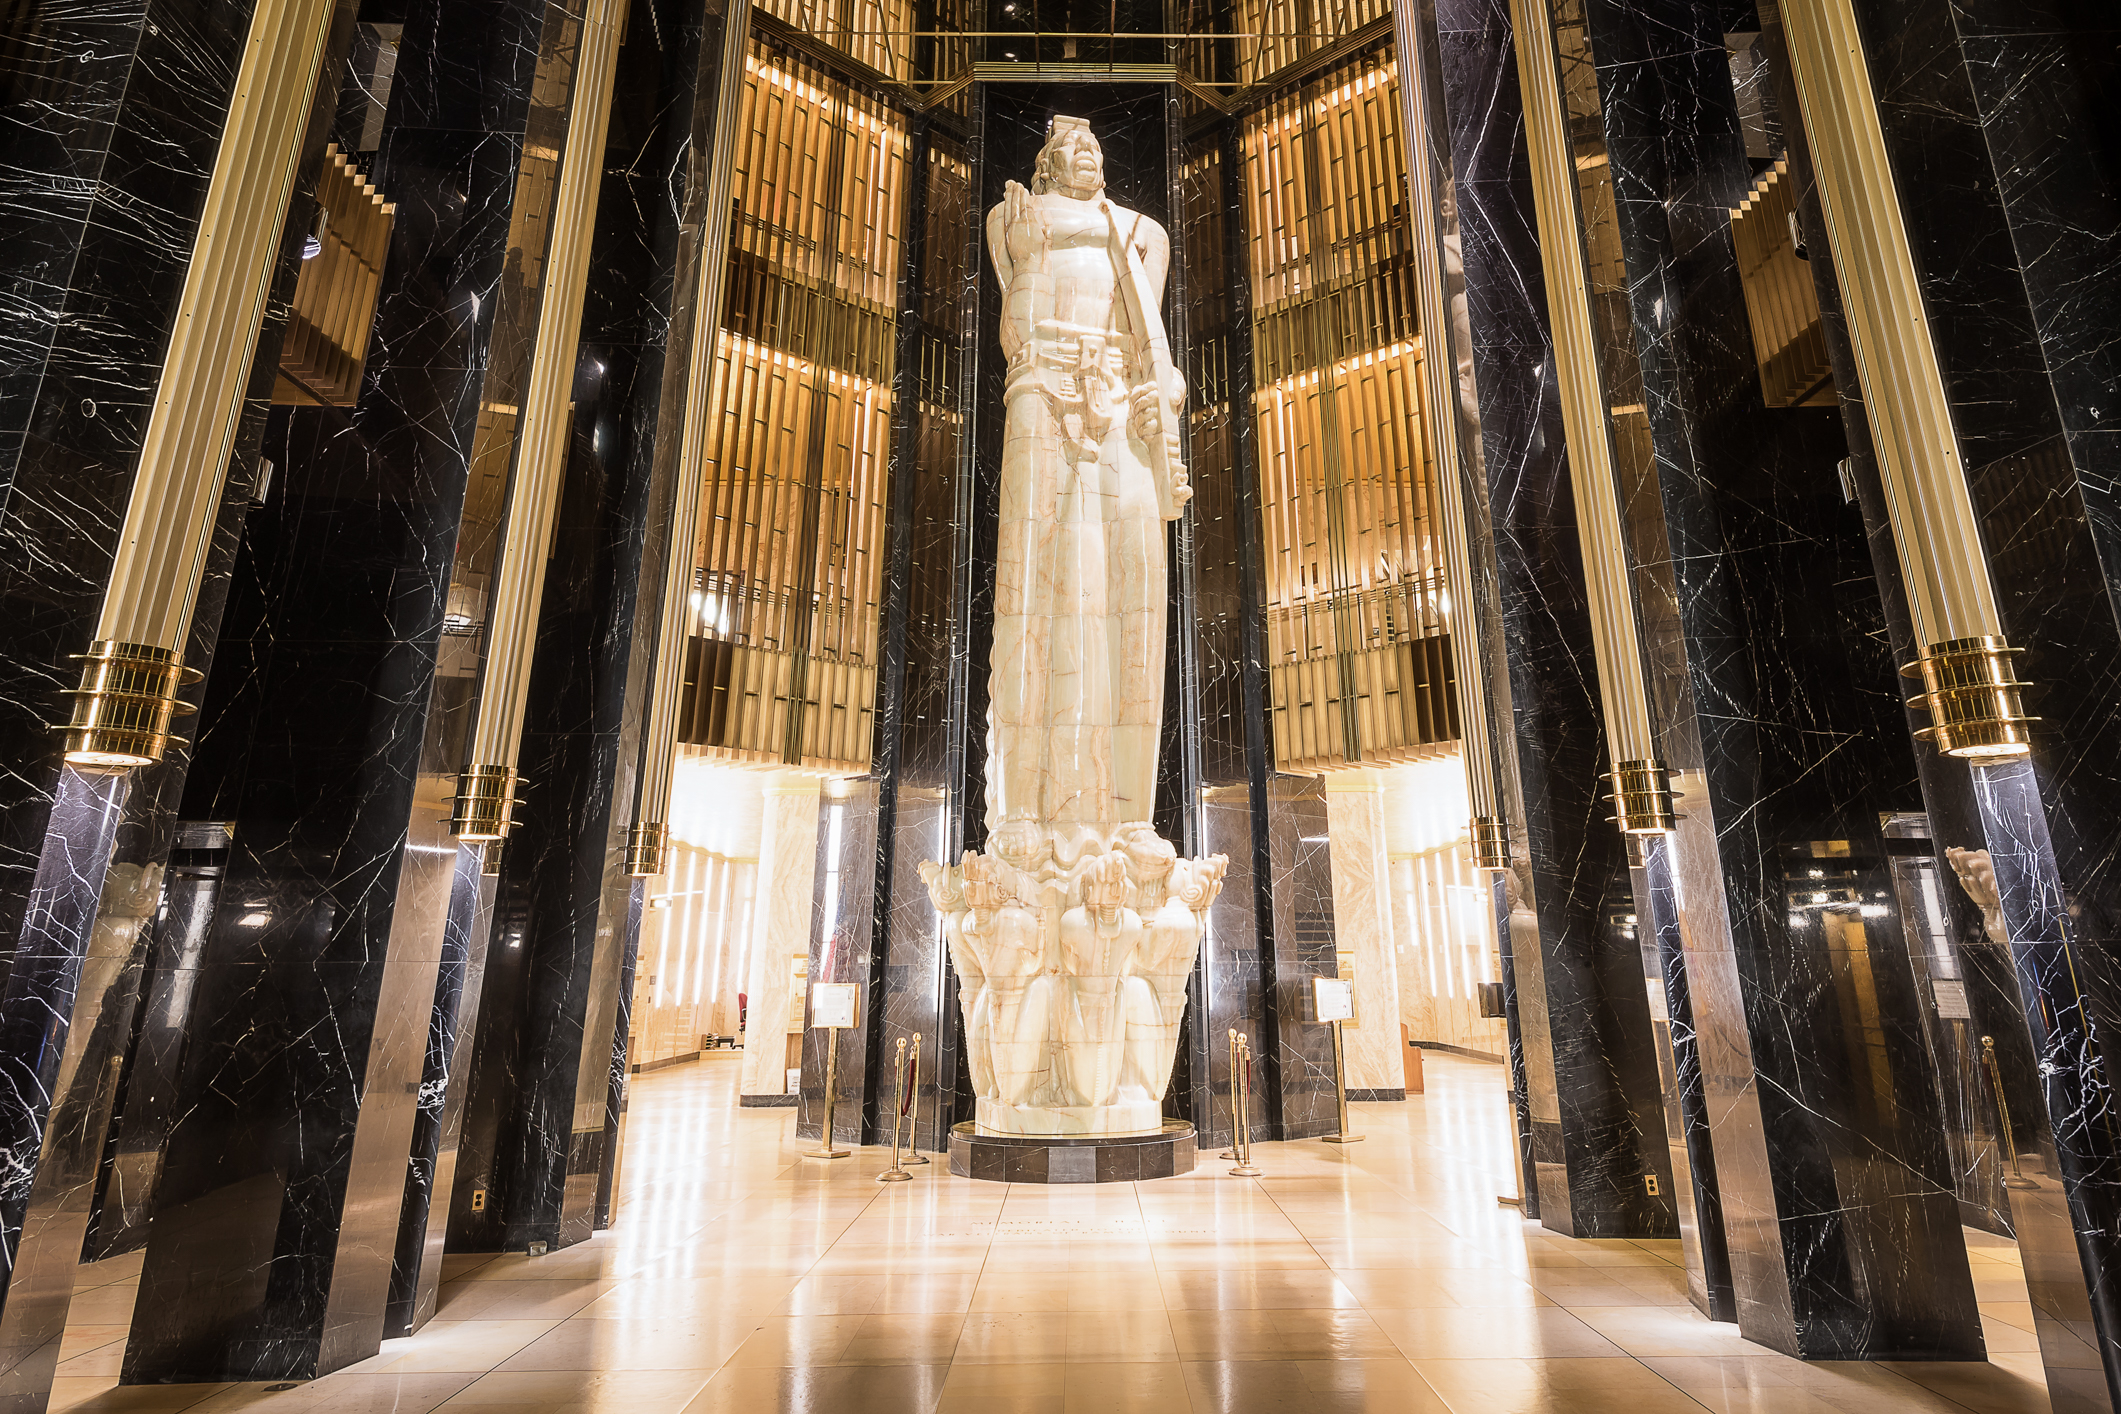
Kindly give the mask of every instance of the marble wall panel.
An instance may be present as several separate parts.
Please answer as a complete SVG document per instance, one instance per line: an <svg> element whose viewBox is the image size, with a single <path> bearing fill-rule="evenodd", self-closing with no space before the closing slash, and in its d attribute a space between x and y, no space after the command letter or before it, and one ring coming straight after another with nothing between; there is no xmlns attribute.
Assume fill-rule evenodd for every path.
<svg viewBox="0 0 2121 1414"><path fill-rule="evenodd" d="M834 1130L854 1135L853 1142L888 1144L896 1101L896 1042L922 1034L922 1069L932 1071L941 1003L932 952L924 968L904 953L879 960L872 942L876 915L877 791L873 782L833 783L816 802L815 844L808 954L810 977L816 981L855 981L860 985L867 1014L857 1035L840 1038L835 1080ZM807 1139L822 1135L825 1067L825 1032L805 1030L802 1054L802 1094L796 1134Z"/></svg>
<svg viewBox="0 0 2121 1414"><path fill-rule="evenodd" d="M1278 773L1269 779L1265 809L1268 869L1254 878L1258 912L1272 919L1272 968L1260 982L1272 1030L1263 1024L1254 1039L1254 1084L1266 1097L1266 1130L1257 1137L1280 1139L1310 1138L1339 1131L1331 1027L1317 1023L1311 995L1311 978L1337 975L1335 902L1326 793L1321 778Z"/></svg>
<svg viewBox="0 0 2121 1414"><path fill-rule="evenodd" d="M1370 772L1339 772L1325 777L1336 952L1353 965L1358 1023L1343 1027L1345 1083L1351 1094L1365 1100L1392 1100L1405 1098L1404 1062L1401 1056L1398 964L1393 923L1392 876L1386 849L1381 785Z"/></svg>
<svg viewBox="0 0 2121 1414"><path fill-rule="evenodd" d="M740 1088L744 1097L786 1094L786 1049L776 1039L807 1028L807 999L790 963L808 964L811 955L818 853L818 779L795 772L783 772L765 788L748 993L750 1014ZM866 977L812 977L808 981L862 982L864 1013L871 1006ZM861 1112L855 1107L835 1117L835 1126L845 1123L857 1138Z"/></svg>

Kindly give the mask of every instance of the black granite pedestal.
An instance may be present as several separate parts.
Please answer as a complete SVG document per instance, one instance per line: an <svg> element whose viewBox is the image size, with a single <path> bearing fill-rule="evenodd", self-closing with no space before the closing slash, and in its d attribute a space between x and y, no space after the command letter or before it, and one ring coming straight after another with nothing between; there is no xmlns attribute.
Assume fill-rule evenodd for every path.
<svg viewBox="0 0 2121 1414"><path fill-rule="evenodd" d="M978 1134L972 1121L954 1125L949 1142L950 1172L955 1176L1011 1183L1115 1183L1171 1177L1191 1172L1196 1162L1196 1136L1193 1124L1167 1119L1158 1133L1121 1136L1003 1136Z"/></svg>

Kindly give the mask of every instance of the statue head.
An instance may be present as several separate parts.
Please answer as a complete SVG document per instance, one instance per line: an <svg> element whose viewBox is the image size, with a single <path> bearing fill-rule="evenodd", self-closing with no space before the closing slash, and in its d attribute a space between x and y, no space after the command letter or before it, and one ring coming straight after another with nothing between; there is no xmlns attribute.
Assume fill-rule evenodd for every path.
<svg viewBox="0 0 2121 1414"><path fill-rule="evenodd" d="M1056 115L1052 120L1047 139L1037 158L1031 188L1035 194L1054 193L1085 200L1096 197L1105 187L1102 150L1087 121L1076 117Z"/></svg>

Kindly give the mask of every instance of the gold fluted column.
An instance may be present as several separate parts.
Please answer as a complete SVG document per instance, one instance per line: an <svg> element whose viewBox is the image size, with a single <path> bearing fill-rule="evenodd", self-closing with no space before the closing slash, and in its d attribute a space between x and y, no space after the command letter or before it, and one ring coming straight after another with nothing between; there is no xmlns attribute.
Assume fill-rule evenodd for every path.
<svg viewBox="0 0 2121 1414"><path fill-rule="evenodd" d="M257 343L332 14L332 0L259 0L248 31L162 373L152 404L108 586L63 741L66 760L78 765L126 769L159 761L169 747L178 686L191 674L181 665Z"/></svg>
<svg viewBox="0 0 2121 1414"><path fill-rule="evenodd" d="M709 400L717 361L737 135L745 78L751 6L744 0L730 0L725 15L718 75L720 87L698 239L692 331L655 655L625 861L629 875L646 878L664 873L676 737L694 589L697 522L709 430Z"/></svg>
<svg viewBox="0 0 2121 1414"><path fill-rule="evenodd" d="M617 54L625 17L625 0L591 0L581 26L565 148L552 215L552 232L535 346L518 429L515 471L510 483L502 551L498 562L468 761L460 776L449 829L463 840L499 840L510 829L523 718L557 500L564 476L571 417L569 394L574 377L589 257L594 236Z"/></svg>
<svg viewBox="0 0 2121 1414"><path fill-rule="evenodd" d="M1922 678L1932 726L1921 733L1948 754L1981 761L2020 756L2029 752L2028 723L2001 623L1884 139L1855 17L1848 0L1783 0L1783 27L1879 466L1921 660L1902 671Z"/></svg>
<svg viewBox="0 0 2121 1414"><path fill-rule="evenodd" d="M1448 334L1450 319L1440 247L1439 211L1429 152L1429 100L1426 74L1416 36L1414 7L1404 0L1394 6L1411 217L1416 225L1412 240L1416 299L1422 343L1421 371L1424 412L1432 434L1442 526L1445 581L1451 601L1449 615L1461 744L1472 814L1467 828L1474 868L1500 872L1510 865L1510 836L1497 791L1488 716L1487 671L1475 607L1470 543L1467 530L1469 470L1459 438L1456 350Z"/></svg>
<svg viewBox="0 0 2121 1414"><path fill-rule="evenodd" d="M1663 833L1674 827L1673 798L1667 770L1657 757L1614 472L1614 460L1577 208L1577 175L1559 88L1552 24L1544 0L1511 0L1531 173L1553 339L1556 380L1568 449L1574 502L1590 602L1595 656L1610 752L1614 765L1612 796L1620 829L1629 834Z"/></svg>

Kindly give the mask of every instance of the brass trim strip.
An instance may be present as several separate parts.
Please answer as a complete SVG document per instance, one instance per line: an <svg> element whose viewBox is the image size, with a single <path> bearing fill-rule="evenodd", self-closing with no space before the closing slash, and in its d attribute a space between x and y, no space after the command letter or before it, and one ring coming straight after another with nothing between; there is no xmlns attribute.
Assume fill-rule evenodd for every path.
<svg viewBox="0 0 2121 1414"><path fill-rule="evenodd" d="M1948 403L1854 13L1847 0L1785 0L1782 13L1787 45L1854 353L1883 480L1918 644L1999 637L2002 629Z"/></svg>
<svg viewBox="0 0 2121 1414"><path fill-rule="evenodd" d="M260 0L249 27L165 359L149 416L90 656L89 673L146 673L147 654L163 653L174 671L186 644L260 330L333 10L332 0ZM100 700L86 678L65 746L70 760L139 756L132 766L158 760L171 739L147 714L122 728L108 715L119 699Z"/></svg>
<svg viewBox="0 0 2121 1414"><path fill-rule="evenodd" d="M1433 440L1445 578L1452 608L1446 617L1451 633L1462 754L1473 816L1469 828L1476 868L1504 871L1509 865L1508 824L1502 817L1495 779L1487 696L1488 674L1476 615L1471 542L1467 527L1469 496L1481 494L1478 464L1460 441L1458 368L1440 249L1439 211L1430 147L1428 78L1414 26L1418 21L1411 0L1394 5L1398 29L1397 69L1404 114L1402 127L1413 232L1410 239L1422 343L1421 378L1425 417Z"/></svg>
<svg viewBox="0 0 2121 1414"><path fill-rule="evenodd" d="M625 22L626 0L595 0L582 20L566 139L552 216L552 234L531 368L517 431L515 472L509 487L504 541L496 571L475 716L467 755L472 762L489 764L466 768L465 781L481 770L512 773L518 759L554 518L568 452L573 382L619 44ZM497 822L462 814L472 829L494 824L503 836L511 822L504 807ZM462 838L489 838L464 833L453 818L451 827Z"/></svg>
<svg viewBox="0 0 2121 1414"><path fill-rule="evenodd" d="M1612 759L1622 763L1654 758L1655 750L1623 528L1618 502L1612 450L1577 209L1576 172L1560 97L1552 28L1544 0L1511 0L1538 228L1554 344L1556 376L1590 603L1595 655Z"/></svg>

